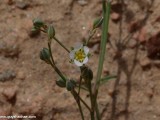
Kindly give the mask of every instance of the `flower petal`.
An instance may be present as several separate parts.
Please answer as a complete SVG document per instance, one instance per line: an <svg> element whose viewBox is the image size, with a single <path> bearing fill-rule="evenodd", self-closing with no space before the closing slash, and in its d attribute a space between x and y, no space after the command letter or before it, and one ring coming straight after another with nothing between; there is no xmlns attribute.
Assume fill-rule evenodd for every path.
<svg viewBox="0 0 160 120"><path fill-rule="evenodd" d="M74 49L76 51L77 51L83 47L83 44L79 44L75 46Z"/></svg>
<svg viewBox="0 0 160 120"><path fill-rule="evenodd" d="M87 63L88 61L88 57L87 57L83 60L83 64Z"/></svg>
<svg viewBox="0 0 160 120"><path fill-rule="evenodd" d="M74 60L74 63L78 66L82 66L84 64L76 60Z"/></svg>
<svg viewBox="0 0 160 120"><path fill-rule="evenodd" d="M75 51L73 50L69 53L70 59L74 59L75 55Z"/></svg>
<svg viewBox="0 0 160 120"><path fill-rule="evenodd" d="M89 53L89 48L86 46L84 46L84 51L86 55Z"/></svg>

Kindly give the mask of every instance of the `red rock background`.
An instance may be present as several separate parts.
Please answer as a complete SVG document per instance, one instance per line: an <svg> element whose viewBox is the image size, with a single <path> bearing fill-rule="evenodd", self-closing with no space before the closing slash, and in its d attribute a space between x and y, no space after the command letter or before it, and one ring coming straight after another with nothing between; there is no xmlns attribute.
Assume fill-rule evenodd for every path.
<svg viewBox="0 0 160 120"><path fill-rule="evenodd" d="M56 86L55 81L59 78L50 66L46 64L39 59L39 52L43 47L47 47L47 37L44 33L33 35L31 32L33 18L40 18L48 24L54 25L56 32L56 36L69 48L78 43L81 43L87 36L94 20L102 14L101 2L96 0L1 0L0 3L0 116L7 115L35 115L37 120L80 120L80 115L75 102L71 95L66 89L62 89ZM112 5L109 34L110 36L106 54L103 75L109 74L114 75L118 75L116 79L109 82L101 86L98 98L99 105L103 120L160 120L160 36L160 0L113 0ZM57 66L70 78L78 78L80 70L74 65L69 63L69 55L55 42L53 42L52 47L53 53ZM93 56L89 60L88 64L94 72L94 78L96 75L99 52L99 46L101 34L100 30L98 30L90 44L90 50ZM83 91L82 96L84 100L88 101L87 94ZM89 113L85 112L86 119L89 120Z"/></svg>

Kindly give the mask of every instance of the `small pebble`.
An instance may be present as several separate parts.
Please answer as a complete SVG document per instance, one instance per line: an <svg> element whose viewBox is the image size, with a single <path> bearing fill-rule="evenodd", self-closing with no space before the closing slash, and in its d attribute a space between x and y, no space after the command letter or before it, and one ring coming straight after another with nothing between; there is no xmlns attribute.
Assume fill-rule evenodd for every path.
<svg viewBox="0 0 160 120"><path fill-rule="evenodd" d="M16 94L17 90L17 87L15 86L7 86L7 88L3 88L3 93L2 94L9 100L13 98Z"/></svg>
<svg viewBox="0 0 160 120"><path fill-rule="evenodd" d="M152 62L152 63L155 67L160 68L160 61L159 60L155 60L153 61Z"/></svg>
<svg viewBox="0 0 160 120"><path fill-rule="evenodd" d="M84 26L81 28L84 30L87 28Z"/></svg>
<svg viewBox="0 0 160 120"><path fill-rule="evenodd" d="M128 44L127 47L128 47L132 49L134 49L137 45L137 41L133 39L131 39Z"/></svg>
<svg viewBox="0 0 160 120"><path fill-rule="evenodd" d="M16 3L16 7L23 10L27 9L29 6L29 4L25 2L20 1L22 2L18 1Z"/></svg>
<svg viewBox="0 0 160 120"><path fill-rule="evenodd" d="M5 57L18 57L18 56L20 52L19 46L18 45L14 45L12 46L7 46L7 47L4 52L5 52Z"/></svg>
<svg viewBox="0 0 160 120"><path fill-rule="evenodd" d="M147 37L146 28L142 27L144 28L140 28L142 29L140 30L138 36L137 37L139 38L137 38L140 43L142 44L146 42L147 40L146 35Z"/></svg>
<svg viewBox="0 0 160 120"><path fill-rule="evenodd" d="M84 6L88 4L89 3L85 0L78 0L78 3L82 6Z"/></svg>
<svg viewBox="0 0 160 120"><path fill-rule="evenodd" d="M18 56L20 52L19 46L15 44L16 45L8 45L4 42L0 42L0 54L2 54L6 57L18 57Z"/></svg>
<svg viewBox="0 0 160 120"><path fill-rule="evenodd" d="M0 73L0 81L3 82L10 80L12 80L16 77L16 73L12 70L7 70L2 73Z"/></svg>
<svg viewBox="0 0 160 120"><path fill-rule="evenodd" d="M24 72L20 71L17 73L17 78L23 80L24 80L26 76L25 76Z"/></svg>
<svg viewBox="0 0 160 120"><path fill-rule="evenodd" d="M100 45L99 44L95 44L92 49L93 49L93 50L95 54L99 54L100 50Z"/></svg>
<svg viewBox="0 0 160 120"><path fill-rule="evenodd" d="M4 107L1 106L0 112L0 116L6 116L11 115L11 106L9 105L7 105ZM4 118L0 119L1 120L8 120L6 119L2 119Z"/></svg>
<svg viewBox="0 0 160 120"><path fill-rule="evenodd" d="M146 70L151 68L151 61L146 57L142 59L139 61L139 62L143 70Z"/></svg>
<svg viewBox="0 0 160 120"><path fill-rule="evenodd" d="M111 98L112 97L116 94L116 91L114 90L110 90L112 89L108 90L108 94Z"/></svg>
<svg viewBox="0 0 160 120"><path fill-rule="evenodd" d="M118 22L119 21L121 17L119 13L114 12L111 14L111 18L114 22Z"/></svg>
<svg viewBox="0 0 160 120"><path fill-rule="evenodd" d="M7 3L8 5L12 5L13 4L13 0L8 0Z"/></svg>
<svg viewBox="0 0 160 120"><path fill-rule="evenodd" d="M147 95L149 99L153 98L154 94L154 93L153 89L148 89L146 92Z"/></svg>
<svg viewBox="0 0 160 120"><path fill-rule="evenodd" d="M133 33L140 29L142 22L141 20L136 20L138 21L133 21L129 24L128 31L131 33Z"/></svg>

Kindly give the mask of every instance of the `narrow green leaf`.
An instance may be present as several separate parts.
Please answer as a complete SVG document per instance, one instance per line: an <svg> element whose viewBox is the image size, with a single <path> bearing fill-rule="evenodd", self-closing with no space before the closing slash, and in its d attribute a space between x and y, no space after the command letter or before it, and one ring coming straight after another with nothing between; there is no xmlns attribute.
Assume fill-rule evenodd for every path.
<svg viewBox="0 0 160 120"><path fill-rule="evenodd" d="M104 59L106 51L106 47L108 36L109 22L110 14L111 4L112 3L108 2L106 7L106 3L105 0L103 0L103 17L102 30L102 34L100 48L100 54L98 68L96 81L94 90L97 92L96 94L98 94L98 91L100 81L103 68Z"/></svg>
<svg viewBox="0 0 160 120"><path fill-rule="evenodd" d="M102 30L102 34L100 48L100 55L99 59L98 68L97 74L96 81L94 85L94 93L93 106L94 104L93 108L95 108L97 96L98 96L98 92L100 84L101 76L102 73L104 60L106 51L106 45L108 37L109 22L110 16L111 5L110 1L107 1L107 7L106 4L105 0L102 0L103 12L103 17ZM97 110L96 111L97 120L101 120L101 116L99 116L99 114Z"/></svg>
<svg viewBox="0 0 160 120"><path fill-rule="evenodd" d="M115 79L113 78L117 78L117 76L107 76L103 78L102 77L100 81L100 85L101 85L109 81L110 80Z"/></svg>

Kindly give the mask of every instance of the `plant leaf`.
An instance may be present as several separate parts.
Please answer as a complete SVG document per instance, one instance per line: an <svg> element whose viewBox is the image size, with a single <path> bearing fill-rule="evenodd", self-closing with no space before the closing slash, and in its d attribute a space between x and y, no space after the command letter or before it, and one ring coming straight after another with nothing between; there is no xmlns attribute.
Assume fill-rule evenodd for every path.
<svg viewBox="0 0 160 120"><path fill-rule="evenodd" d="M118 77L114 75L110 76L110 75L103 78L100 79L100 85L101 85L108 81L112 79L116 78Z"/></svg>

